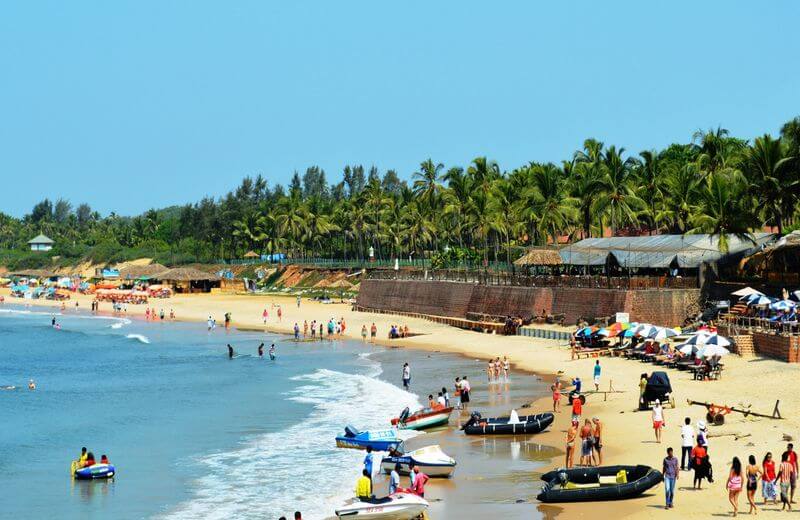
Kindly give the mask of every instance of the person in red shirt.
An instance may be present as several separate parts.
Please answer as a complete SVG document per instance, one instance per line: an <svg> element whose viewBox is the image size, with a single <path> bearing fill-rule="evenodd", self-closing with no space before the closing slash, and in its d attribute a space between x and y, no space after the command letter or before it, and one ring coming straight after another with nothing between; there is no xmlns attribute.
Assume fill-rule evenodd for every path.
<svg viewBox="0 0 800 520"><path fill-rule="evenodd" d="M424 498L424 486L430 478L425 474L420 471L418 466L414 466L413 470L414 474L414 481L411 488L411 492L423 498Z"/></svg>
<svg viewBox="0 0 800 520"><path fill-rule="evenodd" d="M84 464L85 468L91 466L95 464L95 458L92 452L88 452L86 461Z"/></svg>
<svg viewBox="0 0 800 520"><path fill-rule="evenodd" d="M694 470L694 475L693 488L701 489L702 480L708 477L707 458L707 451L702 445L698 444L692 449L691 456L692 467Z"/></svg>
<svg viewBox="0 0 800 520"><path fill-rule="evenodd" d="M795 471L791 474L790 485L790 503L794 503L794 496L796 488L796 477L798 469L798 461L797 452L794 452L792 443L788 443L786 452L788 459L787 460L793 467Z"/></svg>
<svg viewBox="0 0 800 520"><path fill-rule="evenodd" d="M574 394L572 401L572 420L580 422L580 420L582 413L582 403L578 394Z"/></svg>
<svg viewBox="0 0 800 520"><path fill-rule="evenodd" d="M109 464L109 461L106 455L104 453L101 457L100 463L103 464Z"/></svg>
<svg viewBox="0 0 800 520"><path fill-rule="evenodd" d="M764 499L764 503L766 506L767 500L772 500L773 505L776 505L777 501L777 495L775 486L776 474L776 469L775 462L772 458L771 452L767 452L762 463L762 494Z"/></svg>

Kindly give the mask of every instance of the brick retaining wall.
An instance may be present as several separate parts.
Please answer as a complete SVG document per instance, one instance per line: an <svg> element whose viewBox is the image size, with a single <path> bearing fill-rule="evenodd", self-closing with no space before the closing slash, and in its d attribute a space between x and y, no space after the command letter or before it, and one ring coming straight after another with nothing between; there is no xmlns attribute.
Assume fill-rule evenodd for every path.
<svg viewBox="0 0 800 520"><path fill-rule="evenodd" d="M777 335L773 333L754 331L752 334L754 347L757 354L773 358L792 363L796 363L800 362L800 356L797 354L800 349L800 337L792 335Z"/></svg>
<svg viewBox="0 0 800 520"><path fill-rule="evenodd" d="M456 282L364 279L361 284L357 306L386 311L411 312L465 318L469 312L493 315L518 315L527 316L540 315L544 309L548 314L565 314L568 325L574 323L581 317L611 316L617 312L628 312L632 320L668 325L680 325L686 316L688 307L698 302L700 295L699 289L670 289L636 290L597 289L559 287L536 287L490 286Z"/></svg>

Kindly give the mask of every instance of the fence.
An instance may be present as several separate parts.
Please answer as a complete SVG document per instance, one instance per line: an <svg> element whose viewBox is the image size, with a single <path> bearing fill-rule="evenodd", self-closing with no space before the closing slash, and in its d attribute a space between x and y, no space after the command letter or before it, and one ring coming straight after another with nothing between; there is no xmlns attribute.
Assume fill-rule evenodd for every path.
<svg viewBox="0 0 800 520"><path fill-rule="evenodd" d="M745 331L750 332L763 332L765 331L777 334L790 335L795 335L800 334L800 326L797 321L783 321L751 316L743 316L732 314L723 314L719 316L719 321L728 328L729 335L738 335Z"/></svg>
<svg viewBox="0 0 800 520"><path fill-rule="evenodd" d="M635 290L660 289L689 289L698 287L697 277L660 277L644 276L618 277L565 275L559 276L540 275L534 276L504 272L465 270L395 270L376 269L367 271L368 279L389 280L450 281L472 283L487 285L501 285L527 287L556 287Z"/></svg>

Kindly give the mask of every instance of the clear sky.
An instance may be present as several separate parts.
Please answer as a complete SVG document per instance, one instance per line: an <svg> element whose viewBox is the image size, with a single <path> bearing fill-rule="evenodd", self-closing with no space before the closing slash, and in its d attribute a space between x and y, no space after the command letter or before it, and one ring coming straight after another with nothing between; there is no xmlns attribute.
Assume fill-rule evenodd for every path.
<svg viewBox="0 0 800 520"><path fill-rule="evenodd" d="M405 1L227 2L176 1L14 2L0 6L0 178L4 187L0 210L20 217L44 196L86 202L102 213L136 214L149 208L196 201L206 195L221 196L247 175L262 174L272 183L288 183L293 171L319 164L333 181L349 162L395 169L406 179L428 156L447 165L464 165L477 155L487 155L507 170L527 162L566 159L588 136L625 147L630 153L690 140L693 131L721 125L742 138L777 132L782 123L800 113L800 47L796 35L800 1L543 2Z"/></svg>

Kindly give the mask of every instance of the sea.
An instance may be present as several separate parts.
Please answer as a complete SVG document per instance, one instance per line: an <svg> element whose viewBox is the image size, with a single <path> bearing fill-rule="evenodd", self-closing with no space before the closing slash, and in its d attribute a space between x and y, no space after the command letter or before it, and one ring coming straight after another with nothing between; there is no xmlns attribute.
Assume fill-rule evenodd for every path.
<svg viewBox="0 0 800 520"><path fill-rule="evenodd" d="M283 336L218 329L208 333L204 324L151 322L73 313L63 315L47 310L5 305L0 310L0 461L1 516L5 518L154 518L171 519L276 518L301 510L306 518L326 518L349 496L361 468L363 452L336 448L334 438L348 423L362 429L386 428L390 417L406 407L419 407L419 397L379 378L383 365L370 359L374 349L355 342L297 343ZM85 445L98 458L106 453L118 472L113 481L73 481L69 476L70 463ZM277 358L271 362L266 352L275 341ZM227 343L233 344L237 356L228 360ZM257 357L257 346L265 342L264 358ZM28 380L35 379L36 391L28 390ZM54 315L61 330L50 324Z"/></svg>
<svg viewBox="0 0 800 520"><path fill-rule="evenodd" d="M351 495L365 455L362 451L336 448L334 439L348 423L360 429L383 429L406 407L416 409L442 386L452 388L454 375L470 375L473 401L483 411L500 415L534 395L543 395L545 384L533 376L513 376L511 384L486 386L483 361L450 354L373 346L357 341L296 342L287 336L250 331L216 329L208 332L205 323L147 321L68 310L63 313L51 309L4 304L0 312L0 518L119 519L277 519L301 510L304 519L328 519ZM500 513L505 518L542 518L535 506L535 474L555 453L553 448L537 444L534 438L468 439L452 426L407 439L409 450L436 442L460 462L455 478L436 492L441 497L431 504L432 519ZM98 459L105 453L118 472L110 481L74 481L70 476L70 463L85 445ZM408 360L413 368L410 392L401 387L402 364ZM277 358L269 361L268 349L275 342ZM236 357L229 359L226 344L234 346ZM257 356L258 344L264 343L264 358ZM26 386L31 378L37 383L34 392ZM456 419L465 420L469 414L463 411Z"/></svg>

